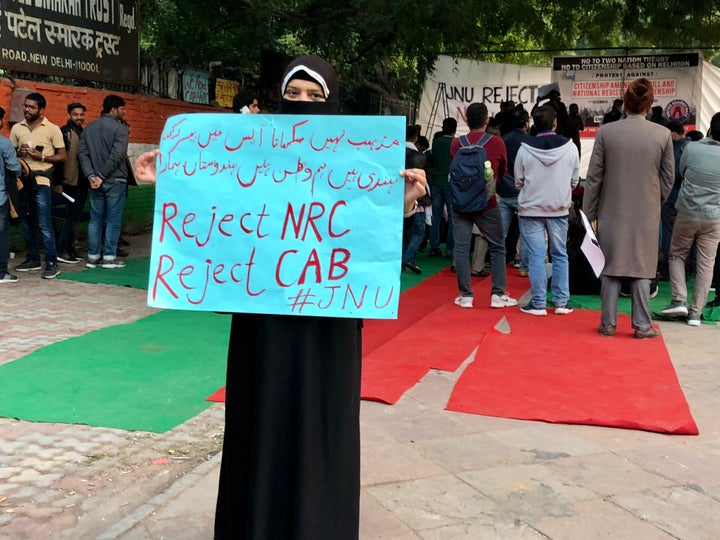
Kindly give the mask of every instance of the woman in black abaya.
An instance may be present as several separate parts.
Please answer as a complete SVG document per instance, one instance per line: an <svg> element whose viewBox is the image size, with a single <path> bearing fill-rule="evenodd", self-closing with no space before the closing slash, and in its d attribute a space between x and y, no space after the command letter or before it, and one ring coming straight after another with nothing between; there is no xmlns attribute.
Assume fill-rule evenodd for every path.
<svg viewBox="0 0 720 540"><path fill-rule="evenodd" d="M358 531L360 468L359 405L362 321L353 319L244 314L233 314L228 358L225 436L215 526L215 539L279 539L336 540L357 538ZM337 80L333 68L321 58L311 56L298 58L288 66L281 85L280 114L337 114L339 105Z"/></svg>
<svg viewBox="0 0 720 540"><path fill-rule="evenodd" d="M215 540L354 540L359 536L360 446L359 424L362 321L356 319L247 314L233 314L227 364L225 433L215 523ZM296 58L288 67L281 82L280 114L337 114L339 108L337 79L334 69L324 60L314 55ZM405 179L405 211L411 209L415 200L425 193L425 176L422 170L412 169L401 172ZM136 175L141 180L154 181L154 153L146 153L136 162Z"/></svg>

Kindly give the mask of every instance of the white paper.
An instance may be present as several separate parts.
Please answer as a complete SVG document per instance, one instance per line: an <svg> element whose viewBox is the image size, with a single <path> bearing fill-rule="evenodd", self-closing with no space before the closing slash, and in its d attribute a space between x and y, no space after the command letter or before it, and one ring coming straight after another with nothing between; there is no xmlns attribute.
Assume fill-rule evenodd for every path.
<svg viewBox="0 0 720 540"><path fill-rule="evenodd" d="M67 199L70 203L75 203L75 199L64 192L62 192L61 195Z"/></svg>
<svg viewBox="0 0 720 540"><path fill-rule="evenodd" d="M590 264L597 278L599 278L605 265L605 258L592 226L584 212L580 211L581 218L586 232L581 245L581 250Z"/></svg>

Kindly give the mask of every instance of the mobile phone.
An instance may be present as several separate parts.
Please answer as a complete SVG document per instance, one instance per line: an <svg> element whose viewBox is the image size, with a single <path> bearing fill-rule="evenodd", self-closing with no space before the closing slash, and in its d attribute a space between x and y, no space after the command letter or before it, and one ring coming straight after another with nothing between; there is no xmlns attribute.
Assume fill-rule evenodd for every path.
<svg viewBox="0 0 720 540"><path fill-rule="evenodd" d="M44 150L44 146L40 146L42 145L38 146L35 146L35 149L41 152Z"/></svg>

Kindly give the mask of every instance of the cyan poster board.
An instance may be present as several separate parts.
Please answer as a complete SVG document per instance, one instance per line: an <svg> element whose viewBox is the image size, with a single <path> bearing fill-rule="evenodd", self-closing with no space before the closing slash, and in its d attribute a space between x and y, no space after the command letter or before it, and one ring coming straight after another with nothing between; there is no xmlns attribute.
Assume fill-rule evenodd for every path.
<svg viewBox="0 0 720 540"><path fill-rule="evenodd" d="M235 312L391 319L397 317L400 288L404 181L398 174L405 167L404 117L390 117L198 114L185 114L168 119L161 138L156 193L148 304L160 308Z"/></svg>

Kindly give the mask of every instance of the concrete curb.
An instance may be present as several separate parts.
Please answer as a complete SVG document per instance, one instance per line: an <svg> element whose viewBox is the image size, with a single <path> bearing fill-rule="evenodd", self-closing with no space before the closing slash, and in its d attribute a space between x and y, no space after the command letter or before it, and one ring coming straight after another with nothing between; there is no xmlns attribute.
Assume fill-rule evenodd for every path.
<svg viewBox="0 0 720 540"><path fill-rule="evenodd" d="M179 494L188 489L194 484L217 467L220 467L221 453L218 453L209 460L204 462L175 482L167 489L162 493L154 497L125 518L111 526L97 536L97 540L117 540L153 513L160 509L177 498Z"/></svg>

